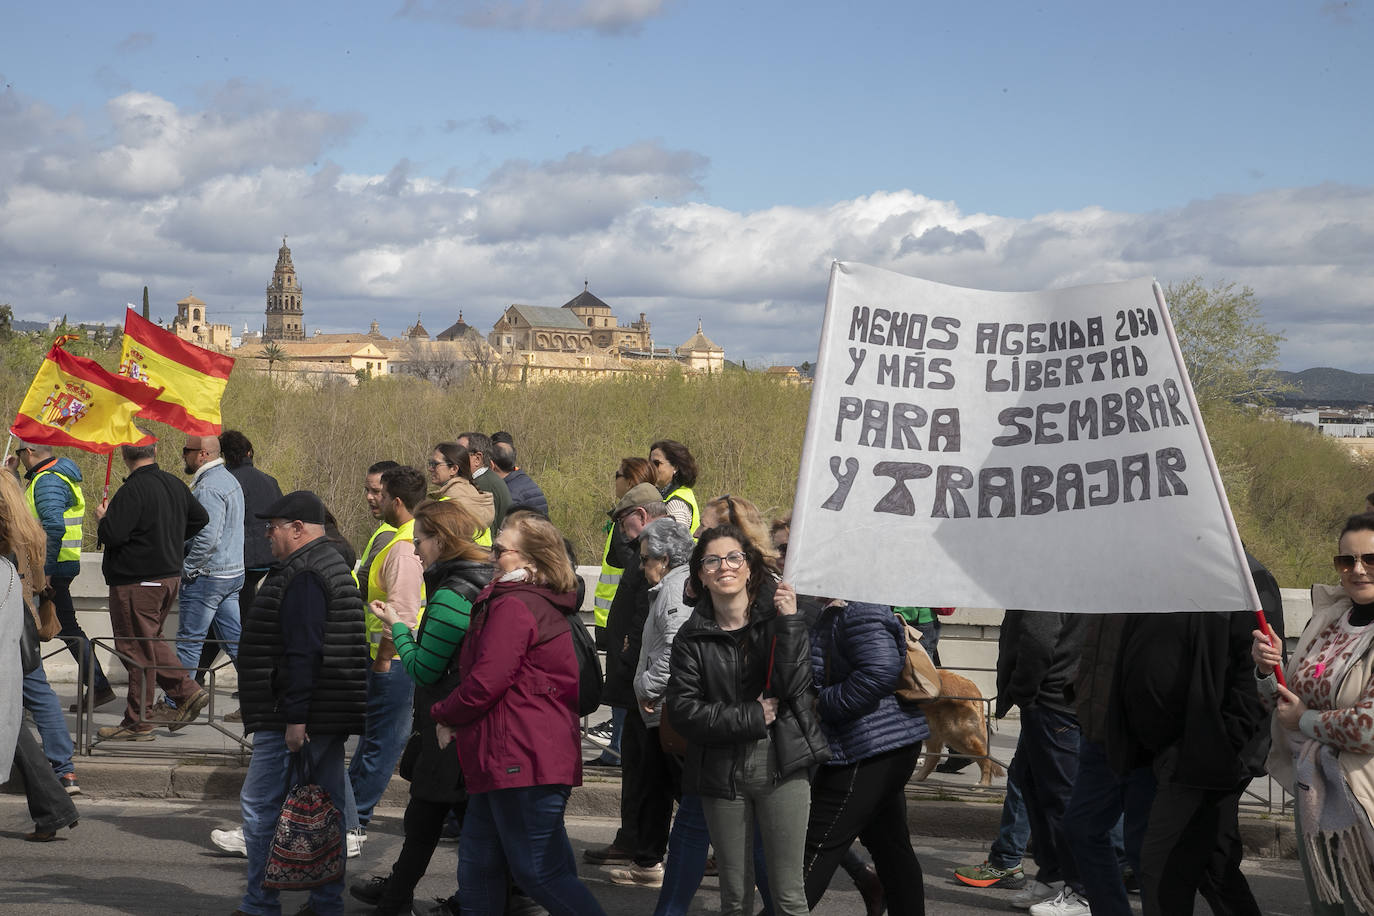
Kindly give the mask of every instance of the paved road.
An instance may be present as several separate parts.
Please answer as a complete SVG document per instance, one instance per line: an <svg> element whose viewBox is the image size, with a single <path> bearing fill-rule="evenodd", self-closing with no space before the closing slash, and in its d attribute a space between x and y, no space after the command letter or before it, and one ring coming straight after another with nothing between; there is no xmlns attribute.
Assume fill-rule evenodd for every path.
<svg viewBox="0 0 1374 916"><path fill-rule="evenodd" d="M221 802L187 802L172 800L80 799L81 824L54 844L26 844L21 836L32 828L21 796L0 796L0 913L33 916L107 916L111 914L175 914L179 916L229 916L242 890L242 860L221 856L207 843L210 829L236 823L237 805ZM935 916L1010 912L1006 903L1012 892L974 890L954 883L948 876L955 866L981 860L984 844L943 839L919 844L916 850L926 872L928 912ZM1289 860L1256 860L1245 864L1257 896L1271 916L1309 912L1296 862ZM361 858L349 862L352 877L386 872L401 844L400 809L379 809ZM611 916L640 916L651 912L657 891L616 887L605 881L600 870L585 866L581 872ZM456 866L456 846L443 844L418 892L435 898L452 891ZM849 916L863 912L859 896L842 872L815 912L824 916ZM580 818L568 823L576 850L610 841L616 824L606 819ZM718 913L716 880L706 879L692 912ZM287 895L286 913L294 912L304 896ZM369 908L350 899L348 913L362 914ZM1208 913L1207 905L1199 903L1198 913Z"/></svg>

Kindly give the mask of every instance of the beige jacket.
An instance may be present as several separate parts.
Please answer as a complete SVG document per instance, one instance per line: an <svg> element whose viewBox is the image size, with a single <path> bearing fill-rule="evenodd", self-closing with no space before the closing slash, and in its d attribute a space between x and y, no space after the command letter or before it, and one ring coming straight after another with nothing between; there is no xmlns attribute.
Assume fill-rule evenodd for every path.
<svg viewBox="0 0 1374 916"><path fill-rule="evenodd" d="M1314 645L1316 638L1332 621L1349 612L1353 604L1341 587L1318 584L1312 587L1312 616L1303 631L1285 669L1286 676L1296 669L1300 660L1320 651L1320 647ZM1347 783L1368 817L1374 824L1374 755L1340 751L1338 758ZM1291 792L1294 780L1294 750L1290 740L1294 733L1285 728L1275 716L1270 724L1273 741L1267 764L1268 772ZM1374 652L1367 652L1363 657L1353 662L1336 693L1336 708L1354 707L1369 688L1374 672Z"/></svg>
<svg viewBox="0 0 1374 916"><path fill-rule="evenodd" d="M492 494L477 490L472 483L460 476L455 476L429 495L434 499L450 499L469 511L483 527L490 527L495 517L494 500Z"/></svg>

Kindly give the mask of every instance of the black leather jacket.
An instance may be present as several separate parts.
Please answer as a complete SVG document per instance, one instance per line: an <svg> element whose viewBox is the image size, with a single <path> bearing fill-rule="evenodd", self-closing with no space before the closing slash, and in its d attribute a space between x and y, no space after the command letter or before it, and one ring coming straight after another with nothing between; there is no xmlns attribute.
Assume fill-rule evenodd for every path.
<svg viewBox="0 0 1374 916"><path fill-rule="evenodd" d="M771 740L774 782L829 760L829 748L815 717L808 628L803 615L778 616L773 603L775 584L767 577L750 609L749 622L741 631L725 631L717 625L709 598L703 598L674 640L665 712L673 725L689 742L683 777L683 791L708 797L736 798L735 778L748 742ZM757 701L760 695L779 697L778 718L772 726L765 726L762 706Z"/></svg>

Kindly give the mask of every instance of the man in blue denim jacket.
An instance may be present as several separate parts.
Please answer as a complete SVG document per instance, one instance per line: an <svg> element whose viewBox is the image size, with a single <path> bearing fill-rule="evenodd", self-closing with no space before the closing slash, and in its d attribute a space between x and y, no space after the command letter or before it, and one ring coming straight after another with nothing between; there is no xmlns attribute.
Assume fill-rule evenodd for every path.
<svg viewBox="0 0 1374 916"><path fill-rule="evenodd" d="M236 660L241 629L239 594L244 582L244 497L239 483L226 467L220 453L219 438L212 436L190 436L183 451L185 473L194 475L190 489L209 517L209 523L187 543L180 594L177 655L183 665L193 671L201 654L200 642L210 635L212 623L214 637L225 641L225 650L232 660Z"/></svg>

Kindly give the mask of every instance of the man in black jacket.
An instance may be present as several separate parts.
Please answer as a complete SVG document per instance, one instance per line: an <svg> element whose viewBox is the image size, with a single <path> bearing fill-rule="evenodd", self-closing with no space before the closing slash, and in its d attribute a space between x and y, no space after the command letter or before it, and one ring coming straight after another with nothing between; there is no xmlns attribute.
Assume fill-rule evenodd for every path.
<svg viewBox="0 0 1374 916"><path fill-rule="evenodd" d="M263 885L272 838L295 765L304 769L305 780L323 787L336 809L345 794L344 745L349 735L363 732L366 715L368 653L362 600L349 567L325 534L326 510L319 497L307 490L288 494L256 516L268 519L265 528L278 564L264 582L245 617L239 656L240 682L245 733L254 734L253 752L241 792L244 837L248 861L246 892L234 915L280 911L279 892ZM343 874L338 879L311 890L307 913L342 913ZM343 842L341 814L338 841Z"/></svg>
<svg viewBox="0 0 1374 916"><path fill-rule="evenodd" d="M120 725L103 727L97 733L102 740L152 740L153 725L149 715L154 681L177 706L166 711L160 721L174 730L196 718L210 698L181 666L171 646L162 640L162 628L169 613L176 605L180 589L185 543L206 525L209 517L183 481L157 467L155 446L121 446L121 455L130 473L118 491L96 508L99 540L104 547L102 570L110 590L109 602L115 646L129 674L126 711Z"/></svg>
<svg viewBox="0 0 1374 916"><path fill-rule="evenodd" d="M662 882L662 859L666 850L673 799L672 781L661 748L650 747L648 729L638 712L633 680L641 649L643 627L650 607L649 585L641 567L637 538L650 521L667 516L667 509L657 488L647 483L631 488L614 508L611 519L622 529L630 545L621 581L607 615L606 675L601 702L627 711L621 731L621 825L611 845L584 850L585 860L596 865L625 864L633 867L638 884L656 886Z"/></svg>
<svg viewBox="0 0 1374 916"><path fill-rule="evenodd" d="M1142 904L1146 916L1191 911L1197 894L1203 894L1214 912L1228 916L1259 916L1259 907L1240 868L1243 850L1237 821L1239 800L1251 778L1263 773L1270 740L1269 713L1258 694L1250 651L1255 614L1248 611L1228 613L1135 614L1123 633L1109 720L1108 754L1119 773L1131 767L1150 766L1157 783L1140 851ZM1266 617L1283 641L1282 599L1272 575L1247 552L1246 556Z"/></svg>
<svg viewBox="0 0 1374 916"><path fill-rule="evenodd" d="M1000 629L997 671L997 715L1000 719L1014 705L1021 709L1021 729L1012 765L1023 795L1035 843L1034 856L1039 875L1013 903L1031 907L1033 916L1039 916L1037 909L1060 916L1088 916L1090 909L1061 823L1076 775L1079 744L1079 727L1074 708L1074 683L1080 651L1081 616L1073 614L1007 609ZM1036 894L1054 898L1036 903Z"/></svg>

